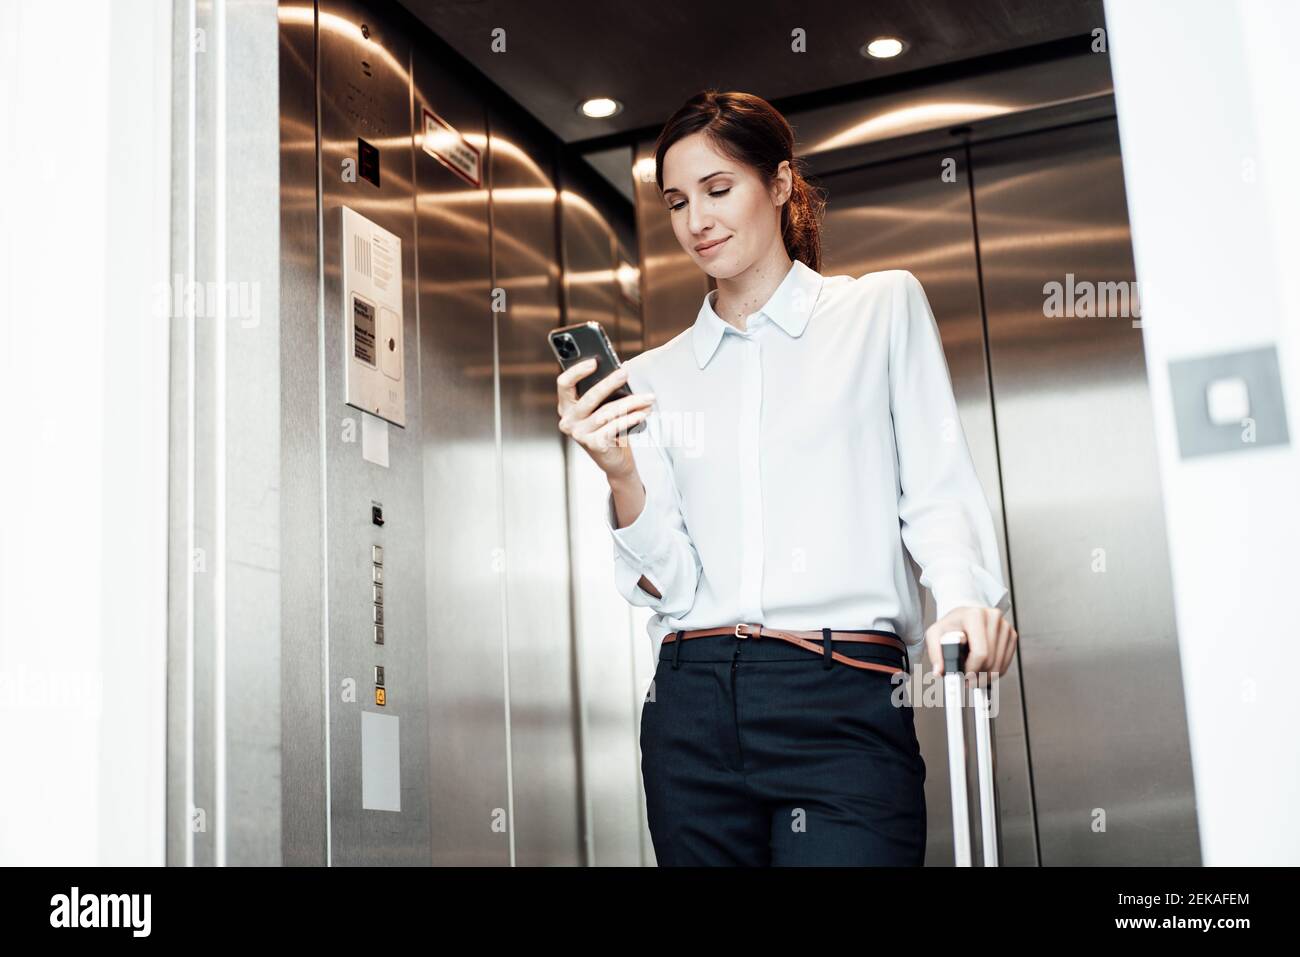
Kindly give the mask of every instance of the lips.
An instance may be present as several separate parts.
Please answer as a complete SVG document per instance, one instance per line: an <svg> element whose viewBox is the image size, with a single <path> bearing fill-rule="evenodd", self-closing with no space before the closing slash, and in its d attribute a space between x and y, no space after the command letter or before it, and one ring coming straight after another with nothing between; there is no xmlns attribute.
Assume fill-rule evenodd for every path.
<svg viewBox="0 0 1300 957"><path fill-rule="evenodd" d="M702 254L711 252L719 247L731 238L726 236L726 238L707 244L697 246L696 251Z"/></svg>

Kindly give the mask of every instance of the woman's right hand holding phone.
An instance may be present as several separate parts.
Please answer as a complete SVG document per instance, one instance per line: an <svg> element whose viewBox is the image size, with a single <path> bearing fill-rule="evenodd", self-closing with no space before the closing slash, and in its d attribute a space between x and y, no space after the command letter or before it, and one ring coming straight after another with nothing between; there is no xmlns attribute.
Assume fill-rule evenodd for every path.
<svg viewBox="0 0 1300 957"><path fill-rule="evenodd" d="M580 444L610 479L621 479L636 474L632 446L620 442L619 435L646 418L654 401L654 393L637 393L602 405L607 397L626 382L627 374L626 367L621 367L588 389L583 396L578 398L576 384L596 369L596 359L588 358L565 370L557 378L559 430Z"/></svg>

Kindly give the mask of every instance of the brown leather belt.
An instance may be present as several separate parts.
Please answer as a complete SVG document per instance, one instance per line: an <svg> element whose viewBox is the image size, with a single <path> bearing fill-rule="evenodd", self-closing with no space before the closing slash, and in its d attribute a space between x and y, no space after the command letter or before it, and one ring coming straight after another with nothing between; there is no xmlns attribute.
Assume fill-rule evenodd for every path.
<svg viewBox="0 0 1300 957"><path fill-rule="evenodd" d="M902 640L891 635L877 634L862 634L824 629L817 631L797 631L768 628L761 625L739 623L734 626L680 631L668 634L663 640L664 644L676 641L678 637L685 639L717 635L734 635L738 638L778 638L824 656L830 648L828 641L840 641L879 644L894 648L906 655L906 645ZM889 673L900 673L906 670L902 667L855 659L831 650L829 657L852 667L874 670Z"/></svg>

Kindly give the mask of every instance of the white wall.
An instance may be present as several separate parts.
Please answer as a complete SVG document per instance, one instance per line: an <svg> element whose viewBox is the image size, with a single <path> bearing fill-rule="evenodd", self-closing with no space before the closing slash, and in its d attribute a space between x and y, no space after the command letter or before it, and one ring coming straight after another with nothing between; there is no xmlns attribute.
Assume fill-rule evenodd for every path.
<svg viewBox="0 0 1300 957"><path fill-rule="evenodd" d="M11 0L0 17L0 404L6 417L0 471L0 797L0 865L162 864L164 824L168 324L154 312L154 292L168 275L170 130L170 8L164 0Z"/></svg>
<svg viewBox="0 0 1300 957"><path fill-rule="evenodd" d="M1300 186L1293 163L1299 154L1300 6L1291 0L1171 0L1143 2L1106 1L1105 6L1136 265L1142 296L1142 325L1157 428L1203 857L1205 865L1300 864L1300 736L1296 736L1295 649L1300 638L1296 599L1300 584L1300 478L1295 445L1300 436ZM1171 360L1271 345L1278 349L1291 444L1180 459L1167 371Z"/></svg>

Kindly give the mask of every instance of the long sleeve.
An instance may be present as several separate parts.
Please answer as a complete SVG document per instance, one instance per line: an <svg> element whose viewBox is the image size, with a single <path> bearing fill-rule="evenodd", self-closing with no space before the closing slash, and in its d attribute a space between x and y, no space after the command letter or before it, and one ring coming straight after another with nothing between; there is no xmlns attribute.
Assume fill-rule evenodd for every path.
<svg viewBox="0 0 1300 957"><path fill-rule="evenodd" d="M899 513L903 542L922 570L920 583L933 592L938 618L959 606L990 607L1009 611L1010 596L1001 579L1001 566L993 517L972 461L952 390L951 380L937 325L921 283L909 271L899 270L891 307L889 363L890 407L897 449L899 473Z"/></svg>
<svg viewBox="0 0 1300 957"><path fill-rule="evenodd" d="M646 499L644 508L631 525L617 529L612 492L606 495L606 523L614 543L615 579L618 590L628 602L679 618L688 613L694 604L702 566L695 546L686 529L669 460L660 440L657 412L646 418L647 428L628 437L640 478L645 488ZM657 599L638 585L643 574L663 596ZM633 384L633 391L644 391L639 385Z"/></svg>

